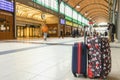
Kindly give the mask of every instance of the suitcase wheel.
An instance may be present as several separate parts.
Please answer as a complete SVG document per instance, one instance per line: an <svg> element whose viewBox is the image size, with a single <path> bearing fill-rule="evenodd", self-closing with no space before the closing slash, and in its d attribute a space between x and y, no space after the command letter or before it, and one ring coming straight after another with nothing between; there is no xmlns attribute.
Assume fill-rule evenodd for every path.
<svg viewBox="0 0 120 80"><path fill-rule="evenodd" d="M86 78L87 78L87 75L86 74L82 75Z"/></svg>
<svg viewBox="0 0 120 80"><path fill-rule="evenodd" d="M76 73L73 73L74 77L77 77Z"/></svg>

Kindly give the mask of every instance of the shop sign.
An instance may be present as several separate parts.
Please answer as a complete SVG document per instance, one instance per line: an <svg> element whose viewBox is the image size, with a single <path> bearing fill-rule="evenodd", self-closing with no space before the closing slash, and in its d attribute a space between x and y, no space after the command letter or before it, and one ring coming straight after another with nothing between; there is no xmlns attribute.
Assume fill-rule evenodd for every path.
<svg viewBox="0 0 120 80"><path fill-rule="evenodd" d="M68 21L66 21L66 25L68 25L72 26L72 22Z"/></svg>
<svg viewBox="0 0 120 80"><path fill-rule="evenodd" d="M78 21L74 19L73 20L74 23L78 23Z"/></svg>
<svg viewBox="0 0 120 80"><path fill-rule="evenodd" d="M66 21L67 20L72 21L72 18L71 18L67 16L65 16Z"/></svg>
<svg viewBox="0 0 120 80"><path fill-rule="evenodd" d="M65 19L60 19L60 24L65 24Z"/></svg>
<svg viewBox="0 0 120 80"><path fill-rule="evenodd" d="M79 25L74 23L73 22L73 27L79 27Z"/></svg>
<svg viewBox="0 0 120 80"><path fill-rule="evenodd" d="M14 12L14 3L7 0L0 0L0 9L11 12Z"/></svg>

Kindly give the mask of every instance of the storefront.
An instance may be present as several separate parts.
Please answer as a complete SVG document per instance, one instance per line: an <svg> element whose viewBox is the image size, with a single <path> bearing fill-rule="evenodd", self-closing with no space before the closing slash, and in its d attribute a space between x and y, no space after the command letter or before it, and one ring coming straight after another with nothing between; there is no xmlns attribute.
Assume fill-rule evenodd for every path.
<svg viewBox="0 0 120 80"><path fill-rule="evenodd" d="M17 36L18 38L25 37L23 38L28 37L40 37L40 26L28 25L17 25Z"/></svg>
<svg viewBox="0 0 120 80"><path fill-rule="evenodd" d="M52 37L56 37L58 34L58 17L46 12L44 12L40 10L34 8L23 4L17 2L16 5L16 11L17 9L16 14L16 21L17 29L16 27L17 31L17 37L20 38L27 38L31 37L33 38L38 37L38 38L43 36L43 34L41 30L41 26L42 28L44 23L48 28L49 31L48 32L49 36Z"/></svg>
<svg viewBox="0 0 120 80"><path fill-rule="evenodd" d="M69 21L66 21L65 32L65 36L71 36L72 32L72 27L73 23Z"/></svg>
<svg viewBox="0 0 120 80"><path fill-rule="evenodd" d="M15 34L14 31L15 33L14 26L14 2L11 2L7 0L1 0L0 3L0 40L7 39L14 39L15 38L14 35Z"/></svg>

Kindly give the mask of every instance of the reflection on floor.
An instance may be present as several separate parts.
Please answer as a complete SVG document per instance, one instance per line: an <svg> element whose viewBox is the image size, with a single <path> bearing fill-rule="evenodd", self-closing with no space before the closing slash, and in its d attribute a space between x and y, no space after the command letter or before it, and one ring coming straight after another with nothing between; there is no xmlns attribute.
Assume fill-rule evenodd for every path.
<svg viewBox="0 0 120 80"><path fill-rule="evenodd" d="M68 38L60 39L56 38L52 38L45 41L41 40L43 39L29 40L18 40L0 41L0 80L89 80L91 79L81 78L83 77L78 78L74 78L71 72L71 60L72 44L75 42L83 41L83 38ZM120 49L118 48L112 48L112 71L107 80L120 80L120 63L119 65L120 53L119 55ZM48 44L47 44L45 43L49 43L49 46ZM50 43L52 44L51 46Z"/></svg>

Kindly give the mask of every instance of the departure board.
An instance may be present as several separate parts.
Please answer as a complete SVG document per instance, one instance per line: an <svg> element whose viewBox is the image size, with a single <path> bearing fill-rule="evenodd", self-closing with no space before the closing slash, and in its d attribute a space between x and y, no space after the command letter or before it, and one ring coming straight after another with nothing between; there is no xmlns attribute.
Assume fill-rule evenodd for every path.
<svg viewBox="0 0 120 80"><path fill-rule="evenodd" d="M0 0L0 9L3 10L11 12L14 12L14 3L7 0Z"/></svg>

